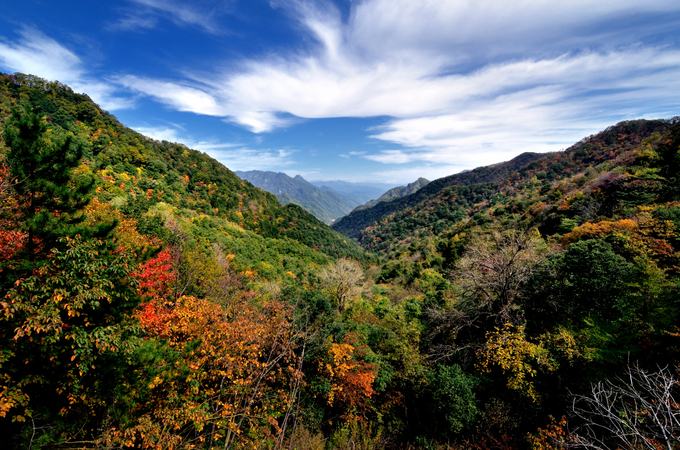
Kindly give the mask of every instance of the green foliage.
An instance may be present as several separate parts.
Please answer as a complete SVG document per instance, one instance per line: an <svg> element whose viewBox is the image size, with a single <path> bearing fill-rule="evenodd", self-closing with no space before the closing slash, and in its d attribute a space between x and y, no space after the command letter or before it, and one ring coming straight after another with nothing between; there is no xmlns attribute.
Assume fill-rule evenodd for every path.
<svg viewBox="0 0 680 450"><path fill-rule="evenodd" d="M54 246L58 238L82 232L76 225L83 219L75 214L86 204L94 183L93 177L89 174L74 175L73 171L79 164L83 153L82 146L75 143L71 134L62 132L31 112L15 109L6 125L5 143L9 149L7 160L11 176L16 182L14 189L17 196L17 205L18 221L21 225L21 229L27 233L26 251L30 260L35 259L38 253L44 253Z"/></svg>
<svg viewBox="0 0 680 450"><path fill-rule="evenodd" d="M475 378L466 373L457 365L449 366L437 365L430 373L429 381L432 401L431 418L436 424L433 428L446 436L451 433L456 434L473 424L478 414L474 390L477 383Z"/></svg>
<svg viewBox="0 0 680 450"><path fill-rule="evenodd" d="M602 240L587 240L574 243L565 251L553 257L553 261L557 285L551 288L554 289L556 301L565 306L573 317L591 317L603 320L615 321L624 315L625 305L621 301L626 291L626 284L633 274L633 266L614 252L610 244Z"/></svg>
<svg viewBox="0 0 680 450"><path fill-rule="evenodd" d="M85 438L95 432L97 423L89 420L101 412L101 408L110 400L110 390L116 380L112 373L127 357L128 352L137 345L131 313L138 304L134 281L129 276L132 269L128 258L121 254L111 253L102 242L70 240L65 251L53 250L49 265L40 268L31 276L18 281L15 286L4 295L0 304L0 337L3 342L3 354L0 362L3 390L0 400L0 415L10 418L16 425L2 424L10 429L10 434L17 431L20 423L30 420L39 429L49 430L60 415L82 428L69 438Z"/></svg>

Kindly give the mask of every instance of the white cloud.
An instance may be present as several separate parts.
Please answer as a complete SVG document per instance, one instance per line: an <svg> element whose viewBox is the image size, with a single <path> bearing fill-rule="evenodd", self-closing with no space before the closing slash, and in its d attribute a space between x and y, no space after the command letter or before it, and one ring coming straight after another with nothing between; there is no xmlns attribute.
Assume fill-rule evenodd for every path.
<svg viewBox="0 0 680 450"><path fill-rule="evenodd" d="M177 110L197 113L214 116L225 116L226 110L218 104L217 100L209 93L195 86L171 82L139 77L130 75L111 77L114 82L123 86L132 91L138 92L155 98L159 101Z"/></svg>
<svg viewBox="0 0 680 450"><path fill-rule="evenodd" d="M526 0L510 4L498 1L469 2L390 0L369 0L353 3L349 19L344 23L339 12L328 2L276 1L315 39L316 45L305 51L246 61L239 67L184 81L143 80L129 77L120 79L125 86L153 97L178 110L221 116L258 134L291 124L281 113L303 118L392 116L385 126L375 130L372 137L410 148L402 150L386 150L365 158L388 164L429 161L438 163L465 158L466 152L478 155L467 163L471 164L523 151L553 151L619 119L652 114L674 114L680 104L680 53L670 48L645 48L637 40L654 31L652 25L635 19L646 14L678 12L680 3L664 0L653 2L635 0L591 2L584 0L556 3L552 1Z"/></svg>
<svg viewBox="0 0 680 450"><path fill-rule="evenodd" d="M180 142L181 137L179 135L178 128L168 127L156 127L142 126L140 127L133 127L133 129L143 135L156 140L161 141L176 142Z"/></svg>
<svg viewBox="0 0 680 450"><path fill-rule="evenodd" d="M17 44L5 43L0 43L0 60L2 64L14 70L37 75L50 80L68 80L80 78L82 71L80 58L72 52L33 28L24 28L20 33L22 38Z"/></svg>
<svg viewBox="0 0 680 450"><path fill-rule="evenodd" d="M267 149L250 149L238 143L221 142L216 140L208 141L194 139L177 125L156 127L146 126L140 126L132 128L142 134L157 140L163 140L171 142L179 142L190 148L204 152L219 161L231 170L270 170L275 167L289 167L297 163L291 158L295 151L284 149L273 150Z"/></svg>
<svg viewBox="0 0 680 450"><path fill-rule="evenodd" d="M612 43L612 32L619 40L632 26L648 32L658 26L658 21L644 21L647 14L677 12L680 8L676 1L670 0L647 1L643 0L575 0L563 2L548 0L519 0L512 2L501 0L462 1L426 0L415 2L408 0L372 0L356 3L348 27L349 40L359 43L365 51L375 55L394 54L422 54L457 61L481 54L485 56L502 52L551 50L556 48L559 52L573 48L575 43L595 43L604 36ZM620 21L622 17L629 19L628 23Z"/></svg>
<svg viewBox="0 0 680 450"><path fill-rule="evenodd" d="M157 18L162 17L168 19L181 26L189 26L202 29L212 34L217 34L225 31L215 19L232 8L233 1L197 1L187 2L168 0L129 0L138 6L126 16L111 26L110 29L129 30L141 28L154 28L158 22Z"/></svg>
<svg viewBox="0 0 680 450"><path fill-rule="evenodd" d="M142 29L152 29L156 27L157 23L157 19L152 16L144 16L139 14L136 10L134 13L130 13L116 22L107 26L107 30L122 31L128 31Z"/></svg>
<svg viewBox="0 0 680 450"><path fill-rule="evenodd" d="M96 102L106 109L112 110L128 108L132 106L131 100L118 96L115 87L107 83L94 79L86 73L85 64L77 55L56 41L46 36L35 28L25 27L19 32L21 39L12 43L0 41L0 64L11 71L37 75L48 80L57 80L68 85L76 92L85 92Z"/></svg>
<svg viewBox="0 0 680 450"><path fill-rule="evenodd" d="M211 156L219 161L231 170L278 170L278 168L289 167L296 164L292 157L294 151L281 149L275 150L250 149L246 148L235 148L216 151L210 151L204 150Z"/></svg>
<svg viewBox="0 0 680 450"><path fill-rule="evenodd" d="M431 181L440 178L454 174L468 168L468 166L452 164L413 164L397 169L372 172L370 179L362 179L356 181L373 182L377 182L392 183L396 185L405 185L414 181L421 177L425 177Z"/></svg>
<svg viewBox="0 0 680 450"><path fill-rule="evenodd" d="M232 111L228 114L230 117L227 121L239 124L251 130L252 132L257 133L267 132L279 127L284 127L293 123L293 120L280 118L276 113L269 111L245 111L242 113L234 113L234 108L228 108Z"/></svg>
<svg viewBox="0 0 680 450"><path fill-rule="evenodd" d="M680 92L680 81L676 75L680 70L680 52L648 49L606 54L590 54L557 58L551 61L525 62L490 68L461 79L459 84L465 86L466 96L458 99L458 107L447 113L392 120L378 130L372 137L413 148L409 150L388 150L366 158L385 163L410 163L414 161L449 162L453 159L464 162L473 167L504 159L525 151L545 152L563 149L586 135L600 130L622 118L665 117L676 114L680 105L680 97L673 98L669 93ZM667 109L658 111L645 106L665 104ZM499 95L485 95L506 92Z"/></svg>

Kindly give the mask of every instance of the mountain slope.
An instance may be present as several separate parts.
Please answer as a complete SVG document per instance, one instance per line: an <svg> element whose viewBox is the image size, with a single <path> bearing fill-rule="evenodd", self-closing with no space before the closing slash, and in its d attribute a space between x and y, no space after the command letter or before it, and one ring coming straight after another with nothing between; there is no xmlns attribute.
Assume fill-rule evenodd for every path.
<svg viewBox="0 0 680 450"><path fill-rule="evenodd" d="M235 171L236 175L258 187L276 195L281 204L287 204L294 203L313 214L318 219L328 224L350 212L359 203L329 188L325 189L320 188L308 182L299 175L292 178L286 174L267 171L254 171Z"/></svg>
<svg viewBox="0 0 680 450"><path fill-rule="evenodd" d="M453 229L459 222L467 220L478 221L490 220L489 214L502 215L518 215L518 221L531 215L529 209L541 202L533 197L524 197L517 194L526 191L554 192L553 196L562 196L564 189L558 187L561 181L580 173L589 173L581 180L586 180L598 173L610 171L616 165L625 165L633 152L640 147L645 139L667 132L670 126L676 122L672 120L639 120L622 122L596 135L588 137L563 152L548 154L523 154L510 161L435 180L417 192L392 202L381 203L370 209L353 212L334 224L334 229L358 240L363 247L371 250L392 252L424 237L440 235ZM553 230L559 227L559 223L555 224L546 218Z"/></svg>
<svg viewBox="0 0 680 450"><path fill-rule="evenodd" d="M467 172L453 175L432 181L424 187L414 193L390 202L382 202L371 208L364 210L354 211L333 224L333 229L354 239L358 239L362 231L385 216L414 206L449 186L465 186L477 183L493 182L502 178L539 159L543 158L544 154L530 153L524 153L510 161L490 166L481 167Z"/></svg>
<svg viewBox="0 0 680 450"><path fill-rule="evenodd" d="M363 205L358 206L355 210L361 210L370 208L381 202L388 202L404 196L412 194L429 183L427 179L420 177L419 179L405 186L399 186L389 190L378 198L370 201Z"/></svg>
<svg viewBox="0 0 680 450"><path fill-rule="evenodd" d="M76 142L83 147L85 160L79 169L80 174L94 177L97 184L97 195L101 200L113 205L126 215L140 221L150 220L147 212L158 206L162 209L166 204L186 218L214 217L226 220L243 229L268 238L296 240L332 256L360 257L361 253L349 240L337 234L310 214L295 205L281 206L275 196L242 180L222 164L205 154L188 148L182 144L150 139L122 125L114 116L103 110L86 95L78 94L59 82L50 82L35 76L19 74L11 75L0 74L0 112L4 118L8 116L12 105L29 109L52 124L51 132L56 137L71 135Z"/></svg>

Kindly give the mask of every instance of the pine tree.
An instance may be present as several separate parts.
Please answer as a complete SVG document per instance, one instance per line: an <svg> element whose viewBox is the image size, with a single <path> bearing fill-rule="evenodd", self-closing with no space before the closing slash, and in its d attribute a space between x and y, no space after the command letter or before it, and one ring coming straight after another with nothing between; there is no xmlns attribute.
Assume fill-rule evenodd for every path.
<svg viewBox="0 0 680 450"><path fill-rule="evenodd" d="M78 213L88 202L92 192L94 181L93 177L73 177L73 169L79 165L83 154L82 146L73 142L72 136L56 133L57 125L53 125L54 129L50 128L49 118L42 119L32 112L15 109L7 123L5 138L6 146L10 149L7 158L11 176L15 182L14 191L17 198L16 222L27 235L24 257L29 261L33 261L54 247L60 238L77 234L85 230L81 224L83 217Z"/></svg>

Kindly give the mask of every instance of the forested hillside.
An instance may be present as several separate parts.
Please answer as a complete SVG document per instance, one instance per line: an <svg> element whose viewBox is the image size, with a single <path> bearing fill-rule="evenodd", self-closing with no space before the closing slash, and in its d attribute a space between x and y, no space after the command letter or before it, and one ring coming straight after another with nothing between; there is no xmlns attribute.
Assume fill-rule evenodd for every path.
<svg viewBox="0 0 680 450"><path fill-rule="evenodd" d="M678 367L680 344L680 124L677 119L623 122L556 154L523 154L511 161L433 181L412 195L351 214L336 226L359 240L367 253L295 205L280 206L275 197L256 188L204 154L174 143L153 141L126 128L87 98L58 83L20 74L0 77L0 434L3 448L308 449L673 449L680 445Z"/></svg>
<svg viewBox="0 0 680 450"><path fill-rule="evenodd" d="M309 246L322 248L326 253L344 256L358 256L357 248L341 237L331 232L312 216L294 205L281 207L275 197L238 178L233 172L205 154L188 148L181 144L149 139L120 124L114 116L102 110L86 96L75 94L69 87L30 76L12 75L4 78L0 86L0 113L7 117L13 105L28 102L33 113L46 118L55 139L70 137L74 144L83 148L83 163L78 169L82 176L92 176L96 183L97 197L113 205L137 220L150 208L172 206L181 214L194 215L198 220L216 216L267 238L289 238L302 241Z"/></svg>
<svg viewBox="0 0 680 450"><path fill-rule="evenodd" d="M241 178L250 182L254 185L275 195L281 204L293 203L300 206L325 223L330 224L336 219L348 213L359 204L356 201L329 188L323 189L313 185L299 175L292 178L284 173L280 173L252 170L254 171L237 171L236 174Z"/></svg>
<svg viewBox="0 0 680 450"><path fill-rule="evenodd" d="M421 201L449 186L455 186L459 185L466 186L479 183L494 182L522 168L531 162L543 158L545 154L525 153L508 162L479 168L466 172L435 180L414 193L390 202L384 202L365 210L354 211L334 224L333 229L354 238L359 238L360 233L367 227L372 225L377 221L388 214L399 211L407 207L416 205Z"/></svg>
<svg viewBox="0 0 680 450"><path fill-rule="evenodd" d="M600 166L598 170L611 169L617 165L625 164L625 156L640 146L643 140L655 133L665 133L672 122L660 120L656 121L639 120L620 123L596 135L584 139L565 151L548 155L536 154L524 154L504 163L480 168L436 180L417 192L401 199L363 211L354 211L335 224L333 228L357 239L366 248L381 250L394 246L401 247L426 236L439 235L464 218L471 217L479 218L490 214L501 215L507 210L513 213L525 213L524 208L530 207L533 202L540 203L538 197L516 195L521 191L527 191L527 183L544 191L551 188L554 183L591 169L582 180L594 175L594 167L611 160L612 167Z"/></svg>

